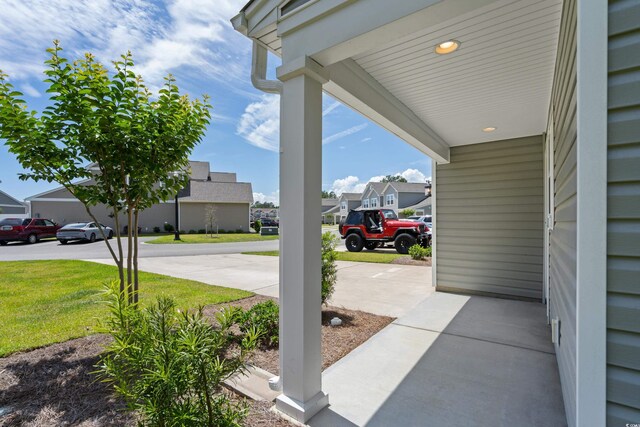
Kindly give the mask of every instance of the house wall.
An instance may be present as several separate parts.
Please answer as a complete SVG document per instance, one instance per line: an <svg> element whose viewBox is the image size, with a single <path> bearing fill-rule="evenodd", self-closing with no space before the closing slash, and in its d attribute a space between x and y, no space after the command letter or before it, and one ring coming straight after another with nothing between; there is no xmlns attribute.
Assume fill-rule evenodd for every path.
<svg viewBox="0 0 640 427"><path fill-rule="evenodd" d="M554 223L549 238L549 262L550 316L560 320L561 335L560 342L555 345L568 424L574 427L576 410L576 298L577 208L576 143L577 139L576 122L576 1L564 1L551 100L553 113L554 157Z"/></svg>
<svg viewBox="0 0 640 427"><path fill-rule="evenodd" d="M8 215L12 214L23 215L27 213L27 208L25 207L13 206L4 206L0 204L0 213L4 215Z"/></svg>
<svg viewBox="0 0 640 427"><path fill-rule="evenodd" d="M640 422L640 360L640 152L640 19L640 4L635 0L611 2L609 8L608 92L608 169L607 206L608 210L607 241L607 426L617 426Z"/></svg>
<svg viewBox="0 0 640 427"><path fill-rule="evenodd" d="M216 219L215 224L221 229L228 231L241 229L246 232L250 231L249 224L249 219L250 205L247 203L243 204L221 203L180 203L180 225L181 229L186 231L204 229L206 228L206 207L213 205L216 209L215 213Z"/></svg>
<svg viewBox="0 0 640 427"><path fill-rule="evenodd" d="M398 194L396 190L392 187L390 185L385 192L383 194L381 198L383 202L384 202L383 207L387 209L392 209L396 212L398 212ZM388 194L393 194L394 199L392 204L387 205L386 202L386 198Z"/></svg>
<svg viewBox="0 0 640 427"><path fill-rule="evenodd" d="M51 219L60 224L66 224L74 222L79 222L90 221L90 218L86 212L84 206L79 201L39 201L35 200L31 202L32 210L32 216ZM144 232L151 232L155 226L163 229L165 221L173 225L175 221L174 203L162 203L153 206L145 210L140 214L139 225ZM115 222L113 218L109 217L110 211L105 205L99 205L91 208L93 213L100 222L115 229ZM119 216L121 229L126 225L126 216L122 214Z"/></svg>
<svg viewBox="0 0 640 427"><path fill-rule="evenodd" d="M495 294L540 299L542 294L543 246L543 147L541 135L451 148L449 164L437 165L437 200L435 217L437 234L436 244L437 258L436 281L437 289L489 294Z"/></svg>
<svg viewBox="0 0 640 427"><path fill-rule="evenodd" d="M420 193L406 193L400 192L398 195L398 209L401 210L409 206L415 205L417 203L423 200L425 196L424 192Z"/></svg>

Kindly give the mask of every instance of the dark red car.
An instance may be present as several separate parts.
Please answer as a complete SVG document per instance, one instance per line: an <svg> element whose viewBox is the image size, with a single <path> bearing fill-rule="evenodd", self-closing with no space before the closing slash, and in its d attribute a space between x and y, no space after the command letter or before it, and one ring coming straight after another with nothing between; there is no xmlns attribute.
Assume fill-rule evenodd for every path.
<svg viewBox="0 0 640 427"><path fill-rule="evenodd" d="M7 218L0 221L0 245L4 246L11 241L24 241L30 243L35 243L41 239L45 238L56 237L56 232L61 227L50 220L37 218Z"/></svg>

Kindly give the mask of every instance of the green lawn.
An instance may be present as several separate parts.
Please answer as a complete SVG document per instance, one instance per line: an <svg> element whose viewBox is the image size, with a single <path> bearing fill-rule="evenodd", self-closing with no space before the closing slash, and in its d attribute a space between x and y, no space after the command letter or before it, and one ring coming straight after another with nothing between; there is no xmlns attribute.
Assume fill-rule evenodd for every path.
<svg viewBox="0 0 640 427"><path fill-rule="evenodd" d="M396 259L402 257L408 257L408 256L395 253L364 252L337 252L337 260L342 261L362 262L379 263L391 263ZM244 252L241 254L250 255L279 256L279 251L264 251Z"/></svg>
<svg viewBox="0 0 640 427"><path fill-rule="evenodd" d="M107 315L107 308L102 302L103 283L117 278L117 267L82 261L64 260L32 261L0 262L0 357L16 351L30 349L95 333L97 319ZM179 307L189 308L201 305L226 302L248 297L251 293L239 290L208 285L198 282L149 273L140 272L140 300L142 305L154 302L157 295L173 296Z"/></svg>
<svg viewBox="0 0 640 427"><path fill-rule="evenodd" d="M181 234L181 241L174 241L174 234L159 237L156 239L144 242L150 244L182 244L205 243L221 243L244 242L270 240L277 240L280 236L262 236L256 233L247 233L239 234L220 234L211 236L203 234Z"/></svg>

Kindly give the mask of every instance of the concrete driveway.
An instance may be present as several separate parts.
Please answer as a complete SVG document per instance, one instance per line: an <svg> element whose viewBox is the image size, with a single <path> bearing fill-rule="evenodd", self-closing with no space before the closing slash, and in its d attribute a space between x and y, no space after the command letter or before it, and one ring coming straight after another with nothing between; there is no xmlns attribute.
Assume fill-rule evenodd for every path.
<svg viewBox="0 0 640 427"><path fill-rule="evenodd" d="M338 261L338 282L330 305L360 310L376 314L397 317L404 315L434 292L431 282L431 267L365 263ZM279 257L234 254L143 258L138 261L141 270L223 286L241 289L264 295L278 297ZM110 259L89 259L93 261L108 264L114 264Z"/></svg>

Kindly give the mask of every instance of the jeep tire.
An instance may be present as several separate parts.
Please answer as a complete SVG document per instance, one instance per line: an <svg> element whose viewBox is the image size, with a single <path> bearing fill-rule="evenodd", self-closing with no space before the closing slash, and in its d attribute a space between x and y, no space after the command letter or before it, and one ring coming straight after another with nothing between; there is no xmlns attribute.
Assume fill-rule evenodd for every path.
<svg viewBox="0 0 640 427"><path fill-rule="evenodd" d="M396 250L399 254L408 254L410 247L416 244L416 239L413 235L406 233L402 233L397 236L394 241L394 245Z"/></svg>
<svg viewBox="0 0 640 427"><path fill-rule="evenodd" d="M346 247L349 252L358 252L362 251L364 245L364 241L360 235L355 233L347 235L345 242Z"/></svg>
<svg viewBox="0 0 640 427"><path fill-rule="evenodd" d="M375 241L366 241L364 244L364 246L367 250L372 251L379 247L379 242Z"/></svg>

